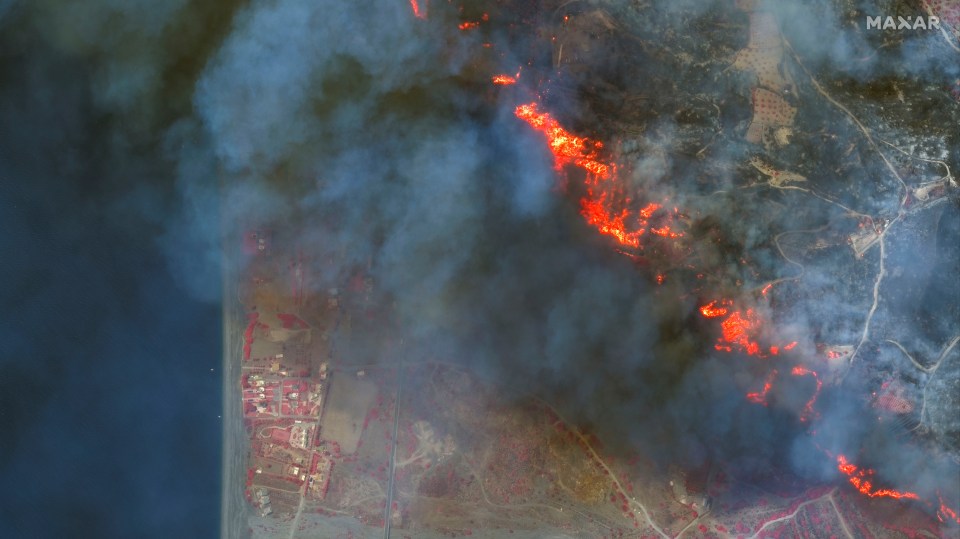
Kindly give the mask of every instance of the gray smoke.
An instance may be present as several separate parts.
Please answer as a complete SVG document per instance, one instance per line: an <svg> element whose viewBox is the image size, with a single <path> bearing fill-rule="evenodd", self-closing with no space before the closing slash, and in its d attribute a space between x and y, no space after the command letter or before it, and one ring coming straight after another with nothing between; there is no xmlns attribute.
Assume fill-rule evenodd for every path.
<svg viewBox="0 0 960 539"><path fill-rule="evenodd" d="M492 106L468 88L479 78L475 57L480 37L452 35L456 20L436 5L428 23L412 18L405 3L385 1L363 6L329 2L276 1L240 10L231 32L198 79L193 105L226 179L230 218L291 219L311 246L327 253L346 252L342 265L322 268L324 286L334 286L368 261L381 303L394 303L409 359L458 360L495 378L506 395L538 394L560 403L582 423L657 457L689 464L718 459L746 475L788 465L794 472L820 481L836 478L835 463L823 451L863 456L895 484L928 494L953 487L941 480L955 471L948 463L931 465L922 473L910 438L864 422L864 396L871 388L854 381L824 391L815 441L795 419L814 387L812 380L781 375L771 409L746 404L743 392L761 385L768 369L751 359L715 357L710 345L712 330L698 319L696 297L677 300L674 288L653 291L645 278L581 222L573 200L562 195L541 139L512 117L511 110L525 90L506 90ZM749 255L766 274L746 278L755 282L798 273L769 243L769 230L809 229L843 217L835 207L785 198L781 203L794 209L762 222L769 195L730 189L750 148L734 143L716 143L707 154L715 183L702 184L703 163L678 148L709 145L709 140L691 141L691 129L679 116L653 116L633 173L650 198L663 197L700 212L697 223L726 237L719 247L701 246L704 260L726 277L712 294L729 294L743 256ZM779 3L769 5L805 66L818 76L831 70L866 81L900 65L916 66L922 80L943 80L943 53L924 37L881 58L868 56L871 46L852 14L843 15L827 1L810 6ZM624 91L671 94L670 81L684 79L675 107L717 83L718 64L698 73L659 63L656 51L637 57L614 38L582 54L582 63ZM799 298L779 315L778 327L813 355L816 342L858 342L866 305L829 297ZM694 11L667 1L632 15L632 33L664 36L727 14L718 4L700 3ZM568 120L602 128L610 95L594 93L587 75L563 75L558 83L576 92L546 97L553 109ZM374 355L382 335L372 328L342 353ZM830 268L805 259L807 282L829 286L836 277ZM804 109L810 132L832 123L835 111L810 111ZM895 192L882 187L865 199L871 213L888 205ZM504 59L537 55L509 49L524 41L496 34L495 47L509 50ZM841 124L843 139L860 137L853 124ZM813 334L827 317L832 335ZM732 129L732 118L717 118L718 127ZM721 197L706 196L719 188L730 191ZM895 261L910 268L907 252Z"/></svg>
<svg viewBox="0 0 960 539"><path fill-rule="evenodd" d="M746 288L799 271L769 243L769 231L829 227L840 238L849 224L835 207L756 189L735 189L751 149L744 144L711 140L722 130L726 139L750 115L747 98L728 102L730 113L697 108L696 94L748 88L748 82L723 73L725 59L685 66L639 45L625 45L609 32L581 59L596 71L553 74L533 31L505 27L461 35L454 9L433 1L428 20L414 19L405 0L359 2L279 0L200 7L198 2L64 2L46 0L6 10L44 36L47 47L91 63L85 82L96 107L110 118L107 163L126 170L131 192L123 200L165 227L158 241L183 285L205 300L215 301L222 223L236 230L254 223L281 222L317 255L318 291L338 285L368 263L379 304L393 304L408 360L439 359L463 363L494 378L507 396L539 395L558 403L585 425L659 458L694 465L718 459L743 472L784 467L809 479L836 480L835 466L822 450L855 454L868 445L870 462L896 484L928 494L938 488L956 499L956 485L945 480L956 468L926 463L906 436L894 436L864 421L866 381L851 380L821 395L817 445L797 418L813 382L782 374L777 403L769 408L748 404L742 394L762 384L768 369L753 359L717 354L712 347L716 325L704 322L695 311L700 301ZM693 212L690 234L703 261L716 272L694 296L670 283L660 288L581 220L573 191L564 193L542 138L512 116L513 107L539 91L565 124L611 135L633 162L631 181L653 198L665 198ZM933 35L861 61L875 45L830 1L803 3L769 2L793 47L816 76L832 69L859 81L882 75L892 66L911 66L918 87L957 76ZM858 342L864 306L830 294L831 268L805 259L807 283L823 283L825 296L786 298L776 325L808 355L825 339L813 329L830 326L830 342ZM659 2L640 12L621 2L589 2L614 12L634 36L688 46L702 60L711 45L687 30L722 19L745 29L745 22L721 2ZM177 215L163 215L136 156L149 151L176 180L165 185L181 202ZM806 107L802 128L809 137L785 151L784 161L809 162L817 132L836 118L836 111ZM521 2L491 12L527 25L556 19L555 6ZM881 165L843 162L849 168L818 180L858 182L889 177ZM491 72L510 71L532 62L519 87L493 94L486 81ZM855 125L841 122L838 140L816 150L826 160L844 152L848 140L860 140ZM384 335L369 327L362 338L340 350L345 354L373 354ZM896 193L880 181L863 212L884 206ZM749 255L764 274L741 276L740 258ZM896 325L896 310L883 306L874 323ZM887 262L915 269L915 253L903 252ZM954 172L958 153L955 132L945 143ZM633 123L648 127L642 136L629 136L617 128ZM653 100L622 103L617 93L643 93ZM799 257L805 240L788 238L787 253ZM772 201L790 209L772 217L761 206ZM937 321L945 335L958 321L949 318ZM481 58L483 41L492 41L495 54ZM589 11L588 3L571 3L569 10ZM321 263L342 252L339 264ZM812 184L823 169L809 169ZM955 206L942 219L957 219Z"/></svg>

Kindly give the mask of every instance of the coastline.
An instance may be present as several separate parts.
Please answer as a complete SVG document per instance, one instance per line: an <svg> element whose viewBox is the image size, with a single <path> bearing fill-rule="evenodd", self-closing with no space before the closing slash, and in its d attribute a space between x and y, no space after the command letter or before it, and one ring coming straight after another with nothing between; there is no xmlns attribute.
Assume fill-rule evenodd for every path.
<svg viewBox="0 0 960 539"><path fill-rule="evenodd" d="M220 539L251 538L248 522L248 505L244 499L244 446L246 437L242 422L238 381L240 376L240 346L241 339L239 319L243 313L238 313L236 273L236 251L230 248L231 234L223 224L221 243L222 313L223 326L222 403L221 510Z"/></svg>

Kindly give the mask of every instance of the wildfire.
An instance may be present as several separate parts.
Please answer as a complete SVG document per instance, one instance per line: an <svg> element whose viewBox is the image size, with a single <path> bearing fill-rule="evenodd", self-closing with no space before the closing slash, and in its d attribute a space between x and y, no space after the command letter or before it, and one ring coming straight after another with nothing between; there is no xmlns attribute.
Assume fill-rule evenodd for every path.
<svg viewBox="0 0 960 539"><path fill-rule="evenodd" d="M730 352L735 348L748 354L762 358L768 357L754 337L761 327L761 319L753 309L731 311L734 301L727 299L713 301L699 308L701 314L706 318L718 318L725 317L721 322L722 335L714 346L716 350ZM814 408L822 387L822 382L814 371L796 365L791 371L792 376L812 376L816 382L816 390L800 414L800 421L805 422L817 415ZM767 396L778 373L778 370L771 370L766 379L762 391L747 393L746 397L751 403L767 405ZM775 345L768 347L769 355L775 356L780 354L781 350L788 351L797 346L797 340L782 346Z"/></svg>
<svg viewBox="0 0 960 539"><path fill-rule="evenodd" d="M601 160L602 143L588 138L575 136L561 126L550 114L539 111L536 102L517 106L514 114L545 136L558 170L567 165L575 165L588 173L585 182L587 194L581 200L581 213L589 224L603 234L613 237L623 246L641 248L641 238L648 230L652 235L668 238L679 238L683 234L672 229L669 223L658 223L659 226L650 226L650 220L663 209L662 205L652 202L632 213L629 197L624 195L620 184L615 181L616 165ZM735 349L763 358L767 356L754 336L761 330L761 318L753 309L733 310L732 299L715 300L699 308L705 318L723 318L721 322L722 335L715 346L717 350L731 352ZM764 403L777 371L773 371L762 392L747 394L750 401ZM817 392L808 404L801 419L805 421L813 415L813 407L822 382L817 378ZM792 349L798 343L792 342L784 346L769 346L769 355L778 355L780 351ZM516 79L507 75L498 75L492 78L495 84L512 84ZM672 214L667 214L671 220L680 211L675 207ZM772 285L768 284L761 294L766 295ZM663 282L662 276L657 276L658 285Z"/></svg>
<svg viewBox="0 0 960 539"><path fill-rule="evenodd" d="M720 306L717 305L717 301L715 300L708 304L700 307L700 311L703 316L709 318L713 318L725 315L728 311L725 305L730 305L732 302L728 300L722 300Z"/></svg>
<svg viewBox="0 0 960 539"><path fill-rule="evenodd" d="M580 201L581 213L590 225L603 234L614 237L621 245L633 248L641 248L640 239L648 230L655 235L668 238L679 238L683 234L672 229L668 223L660 223L659 227L649 227L649 220L663 207L659 203L650 203L635 213L631 209L631 199L623 193L622 186L614 180L617 170L616 164L602 161L600 156L603 146L602 142L583 137L577 137L566 130L547 113L539 113L536 102L518 106L515 110L515 115L543 134L547 139L557 170L570 163L586 171L585 185L587 193ZM672 219L672 214L666 214L668 219Z"/></svg>
<svg viewBox="0 0 960 539"><path fill-rule="evenodd" d="M768 374L761 392L752 392L747 394L746 397L750 402L757 404L762 404L763 406L767 406L767 395L772 388L773 382L778 374L778 370L774 369Z"/></svg>
<svg viewBox="0 0 960 539"><path fill-rule="evenodd" d="M812 397L808 400L800 417L800 421L804 422L817 415L814 409L816 402L822 388L822 382L815 371L798 366L797 366L792 369L791 374L794 376L812 376L816 382L816 389Z"/></svg>
<svg viewBox="0 0 960 539"><path fill-rule="evenodd" d="M871 498L880 497L887 497L895 499L908 499L919 500L919 496L911 492L902 492L891 489L874 489L870 479L876 472L871 469L860 469L855 465L850 463L844 455L837 455L838 470L849 477L849 482L861 493Z"/></svg>
<svg viewBox="0 0 960 539"><path fill-rule="evenodd" d="M679 232L673 232L669 226L662 226L664 227L650 229L651 232L659 236L670 238L678 238L683 236L683 234Z"/></svg>
<svg viewBox="0 0 960 539"><path fill-rule="evenodd" d="M613 195L608 191L596 192L594 188L612 177L616 169L615 165L602 162L599 156L603 146L601 142L582 137L575 136L566 130L553 118L547 113L539 113L536 102L518 106L515 110L515 115L545 135L558 169L567 164L573 164L587 171L588 194L581 201L581 213L586 219L588 223L602 233L616 238L619 243L635 248L640 246L640 238L646 231L642 228L628 224L631 212L627 209L613 211ZM644 209L652 213L656 209L649 206ZM623 203L630 202L626 198Z"/></svg>
<svg viewBox="0 0 960 539"><path fill-rule="evenodd" d="M611 214L605 203L605 197L602 196L598 199L585 198L581 200L581 212L589 224L593 226L601 233L615 237L620 244L636 248L640 246L640 238L646 230L640 229L633 231L628 231L625 221L629 215L629 210L623 210L618 214Z"/></svg>
<svg viewBox="0 0 960 539"><path fill-rule="evenodd" d="M500 85L511 85L516 83L517 79L512 76L504 74L499 74L492 77L493 84Z"/></svg>
<svg viewBox="0 0 960 539"><path fill-rule="evenodd" d="M707 318L716 318L727 316L721 323L722 335L714 347L718 351L732 352L735 348L748 354L763 358L768 357L762 350L760 344L754 339L754 335L759 332L762 325L759 315L752 309L730 311L733 304L732 300L724 299L719 301L715 300L699 308L701 314ZM770 346L768 350L770 355L778 355L781 350L792 350L798 343L794 341L784 346Z"/></svg>
<svg viewBox="0 0 960 539"><path fill-rule="evenodd" d="M662 208L662 205L654 203L650 203L639 212L641 219L648 220L653 214L653 213Z"/></svg>
<svg viewBox="0 0 960 539"><path fill-rule="evenodd" d="M426 13L425 9L422 12L418 0L410 0L411 7L414 15L416 18L425 19L426 17ZM426 0L425 2L425 6L426 8Z"/></svg>
<svg viewBox="0 0 960 539"><path fill-rule="evenodd" d="M476 28L480 25L482 20L484 22L489 21L489 14L485 13L481 16L481 21L468 21L459 24L458 27L461 31Z"/></svg>
<svg viewBox="0 0 960 539"><path fill-rule="evenodd" d="M831 360L841 359L845 357L847 355L842 352L837 351L833 350L827 350L826 353L826 357Z"/></svg>
<svg viewBox="0 0 960 539"><path fill-rule="evenodd" d="M752 333L760 328L760 320L753 309L747 309L745 312L735 311L727 318L721 322L723 340L730 344L725 346L717 344L716 349L730 350L731 346L735 346L744 351L750 355L761 355L760 347L758 343L752 339Z"/></svg>
<svg viewBox="0 0 960 539"><path fill-rule="evenodd" d="M944 516L954 521L958 524L960 524L960 515L955 511L946 505L938 491L939 510L938 517L942 522Z"/></svg>
<svg viewBox="0 0 960 539"><path fill-rule="evenodd" d="M603 146L601 142L582 137L576 137L567 131L548 113L538 112L536 102L518 106L515 110L515 115L543 133L547 138L551 151L554 155L557 169L570 162L590 171L602 171L600 175L606 177L612 167L598 160L599 153Z"/></svg>

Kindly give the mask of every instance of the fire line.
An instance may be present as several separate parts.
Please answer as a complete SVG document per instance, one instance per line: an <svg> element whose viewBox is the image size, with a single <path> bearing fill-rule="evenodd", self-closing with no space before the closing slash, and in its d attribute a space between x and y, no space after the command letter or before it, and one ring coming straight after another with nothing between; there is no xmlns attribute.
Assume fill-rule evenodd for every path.
<svg viewBox="0 0 960 539"><path fill-rule="evenodd" d="M869 478L875 475L875 471L871 469L860 469L855 465L850 463L848 459L843 455L837 455L837 467L840 472L849 477L849 481L860 493L872 498L879 497L887 497L895 499L906 499L919 500L919 496L911 492L902 492L891 489L874 489L873 485Z"/></svg>
<svg viewBox="0 0 960 539"><path fill-rule="evenodd" d="M648 231L654 235L670 238L681 237L682 233L672 231L669 226L649 227L648 222L661 208L660 204L650 203L633 214L630 210L630 198L622 193L619 183L614 181L618 166L601 160L602 142L575 136L561 126L550 114L539 111L536 102L515 107L515 115L545 136L557 170L571 164L585 171L587 195L581 199L581 213L590 225L603 234L614 237L622 246L642 249L640 238ZM720 318L722 334L714 349L729 352L736 350L764 359L768 357L755 337L762 327L761 318L753 309L733 310L733 301L729 299L714 300L699 308L701 315L709 319ZM842 455L837 456L837 468L862 495L872 498L888 498L904 500L921 500L916 493L886 488L875 488L872 480L876 470L859 468ZM818 417L814 408L824 383L815 371L796 365L790 371L792 376L812 376L816 383L815 392L806 403L799 418L803 423ZM777 369L771 369L767 374L761 391L746 393L747 401L768 406L768 396L779 373ZM958 513L939 499L938 518L960 522ZM776 356L797 346L797 340L781 346L777 345L768 347L769 355ZM514 84L517 79L508 75L497 75L492 78L493 83L501 85ZM772 282L762 288L760 296L765 298L772 287ZM658 273L656 279L658 284L664 283L664 274ZM632 256L637 255L618 249L622 253Z"/></svg>
<svg viewBox="0 0 960 539"><path fill-rule="evenodd" d="M558 170L567 165L577 166L586 172L585 186L587 194L580 201L581 213L588 223L603 234L614 237L621 245L636 249L641 247L640 239L648 230L653 234L670 238L681 237L682 233L674 231L666 224L656 228L649 228L649 220L663 208L661 204L649 203L635 214L631 210L631 198L623 194L620 183L615 181L618 168L615 164L603 161L600 156L603 146L602 142L574 135L565 129L548 113L538 111L537 102L518 106L515 110L515 115L545 136L554 159L555 166Z"/></svg>
<svg viewBox="0 0 960 539"><path fill-rule="evenodd" d="M422 12L418 0L410 0L411 8L415 17L417 18L424 19L426 18L426 13L425 8ZM426 0L424 0L424 1L426 5Z"/></svg>

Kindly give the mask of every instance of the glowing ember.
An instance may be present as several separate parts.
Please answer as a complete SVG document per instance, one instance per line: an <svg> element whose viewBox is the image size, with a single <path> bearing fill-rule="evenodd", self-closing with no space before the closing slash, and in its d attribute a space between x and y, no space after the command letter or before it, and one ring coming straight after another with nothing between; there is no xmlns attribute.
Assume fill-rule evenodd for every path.
<svg viewBox="0 0 960 539"><path fill-rule="evenodd" d="M943 522L943 516L954 521L960 525L960 515L955 511L949 507L944 503L942 498L938 491L938 500L940 504L939 507L938 517Z"/></svg>
<svg viewBox="0 0 960 539"><path fill-rule="evenodd" d="M660 228L651 228L650 230L652 233L663 237L674 238L682 237L682 233L675 232L671 230L669 226L665 226Z"/></svg>
<svg viewBox="0 0 960 539"><path fill-rule="evenodd" d="M794 376L812 376L816 382L816 389L812 397L808 400L800 417L801 422L807 422L811 417L815 418L817 415L814 409L817 399L822 388L822 382L819 378L816 372L799 366L795 366L790 373Z"/></svg>
<svg viewBox="0 0 960 539"><path fill-rule="evenodd" d="M772 387L774 380L779 372L775 369L768 374L761 392L752 392L747 394L746 396L749 401L756 404L762 404L763 406L767 406L767 396Z"/></svg>
<svg viewBox="0 0 960 539"><path fill-rule="evenodd" d="M722 316L728 313L728 309L725 307L733 303L728 300L723 300L719 306L717 305L717 301L715 300L708 304L700 307L700 312L704 317L711 318Z"/></svg>
<svg viewBox="0 0 960 539"><path fill-rule="evenodd" d="M747 309L743 314L739 311L735 311L727 318L721 322L723 340L751 355L760 355L760 347L758 343L751 338L752 333L760 327L760 319L752 309Z"/></svg>
<svg viewBox="0 0 960 539"><path fill-rule="evenodd" d="M667 238L678 238L683 236L683 233L674 231L669 224L665 224L657 228L649 228L650 232L655 235ZM650 203L640 210L641 225L645 227L648 225L648 221L656 212L662 208L662 204ZM672 221L673 215L668 213L666 218ZM678 213L674 207L674 214Z"/></svg>
<svg viewBox="0 0 960 539"><path fill-rule="evenodd" d="M601 233L615 237L621 244L635 248L640 246L640 236L644 235L645 230L628 231L624 220L630 215L627 209L616 215L611 214L604 203L604 196L597 200L585 198L581 200L581 212L589 224L595 227Z"/></svg>
<svg viewBox="0 0 960 539"><path fill-rule="evenodd" d="M543 133L547 138L551 150L554 155L557 168L561 168L564 164L572 163L588 170L602 170L605 177L612 167L597 160L599 153L603 146L601 142L595 141L582 137L576 137L560 126L558 122L547 113L538 112L536 103L517 106L515 110L515 115Z"/></svg>
<svg viewBox="0 0 960 539"><path fill-rule="evenodd" d="M640 210L640 217L645 220L647 220L658 210L662 207L660 204L650 203L646 206Z"/></svg>
<svg viewBox="0 0 960 539"><path fill-rule="evenodd" d="M631 209L631 199L622 193L622 186L613 180L617 171L617 167L600 159L603 143L586 138L575 136L566 130L547 113L538 112L536 102L518 106L514 114L546 137L555 161L555 167L559 169L571 163L587 172L585 183L587 194L581 200L581 213L590 225L602 233L614 237L622 245L634 248L641 248L640 239L648 230L648 221L662 206L656 203L650 203L634 214ZM670 238L678 238L683 234L673 230L665 224L657 228L649 229L652 234Z"/></svg>
<svg viewBox="0 0 960 539"><path fill-rule="evenodd" d="M849 481L860 493L872 498L879 497L887 497L897 499L908 499L919 500L919 496L911 492L901 492L891 489L874 489L870 479L876 472L871 469L860 469L855 465L851 464L844 455L838 455L837 459L838 465L838 470L849 477Z"/></svg>
<svg viewBox="0 0 960 539"><path fill-rule="evenodd" d="M680 215L679 210L661 212L652 227L650 221L662 208L662 204L650 203L642 208L626 194L623 184L617 181L618 165L603 160L604 143L589 138L576 136L562 127L549 113L538 111L538 104L534 102L517 106L514 114L545 137L554 160L554 167L559 171L567 166L575 166L585 171L584 185L586 194L580 201L581 213L589 224L603 234L615 238L620 245L643 250L640 240L649 230L650 236L675 239L683 236L682 232L672 229L674 217ZM723 299L698 307L704 318L719 318L722 335L714 346L718 350L731 352L735 349L760 358L767 358L757 339L764 322L753 308L734 310L733 300ZM873 498L883 497L918 500L919 496L912 492L875 488L873 484L874 470L859 468L842 455L837 456L837 468L861 494ZM800 421L805 422L818 418L815 408L823 384L817 372L797 365L789 371L793 377L812 376L817 387L800 414ZM779 373L775 368L768 372L761 391L746 393L748 402L767 406L769 394ZM517 83L520 73L515 76L497 74L491 78L494 85L511 85ZM784 345L769 346L769 354L775 356L795 348L799 342L794 341ZM956 512L940 501L939 518L960 521ZM639 264L646 264L646 258L628 250L616 250L631 257ZM459 25L460 31L479 27L480 22L464 22ZM761 287L760 296L766 297L773 286L772 282ZM826 353L831 359L847 356L836 353L830 350ZM656 276L657 284L663 284L666 276L659 272ZM416 0L411 0L415 15L420 16ZM697 278L703 280L705 273L697 273ZM649 241L661 241L648 236Z"/></svg>
<svg viewBox="0 0 960 539"><path fill-rule="evenodd" d="M621 244L635 248L640 246L640 237L646 231L638 226L629 226L630 211L626 208L619 211L613 211L613 195L606 192L596 193L593 188L603 181L609 180L616 169L614 165L605 163L599 160L599 154L604 145L600 142L572 135L547 113L538 112L536 102L516 107L515 115L545 135L558 169L567 164L573 164L587 171L588 195L581 200L581 212L589 224L604 234L612 236ZM629 199L624 199L622 203L628 203Z"/></svg>
<svg viewBox="0 0 960 539"><path fill-rule="evenodd" d="M426 17L426 13L425 8L422 12L418 0L410 0L411 7L413 12L414 16L418 18L425 19Z"/></svg>
<svg viewBox="0 0 960 539"><path fill-rule="evenodd" d="M467 21L458 25L459 30L467 30L479 27L481 21ZM489 21L489 14L484 13L481 18L483 22Z"/></svg>
<svg viewBox="0 0 960 539"><path fill-rule="evenodd" d="M939 511L943 515L947 517L960 524L960 516L954 511L945 505L941 503Z"/></svg>
<svg viewBox="0 0 960 539"><path fill-rule="evenodd" d="M761 358L767 357L754 337L759 331L761 327L761 319L753 309L741 310L730 312L733 302L729 300L714 301L700 307L701 314L707 318L717 318L730 314L721 322L722 336L714 346L715 350L730 352L736 349ZM768 355L777 355L783 350L792 350L797 344L796 340L784 346L770 346Z"/></svg>
<svg viewBox="0 0 960 539"><path fill-rule="evenodd" d="M854 347L849 345L835 345L826 347L825 355L828 360L840 360L850 357L854 350Z"/></svg>

